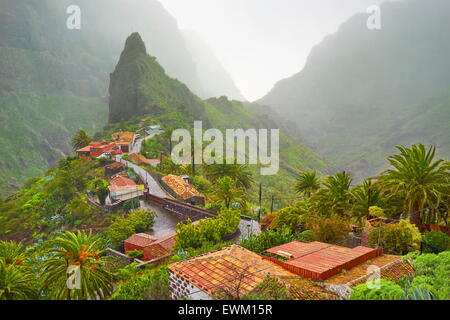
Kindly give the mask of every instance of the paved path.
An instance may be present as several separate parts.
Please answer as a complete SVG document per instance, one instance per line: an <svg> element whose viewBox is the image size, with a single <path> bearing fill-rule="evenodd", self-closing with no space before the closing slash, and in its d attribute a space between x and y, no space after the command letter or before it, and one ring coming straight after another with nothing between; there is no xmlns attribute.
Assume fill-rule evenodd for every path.
<svg viewBox="0 0 450 320"><path fill-rule="evenodd" d="M157 213L157 217L155 221L154 230L152 234L159 237L166 235L176 230L176 225L180 220L166 210L154 205L147 201L141 201L141 206L150 208ZM166 193L152 176L144 169L126 160L122 159L122 156L117 156L115 161L123 163L128 167L132 168L141 178L145 182L149 189L149 193L162 198L167 197ZM241 219L239 226L240 232L240 236L234 241L239 244L242 239L247 237L252 234L256 235L262 233L258 222L251 220ZM134 145L131 153L139 153L141 149L143 140L151 139L155 136L164 132L165 131L147 131L148 136L137 140Z"/></svg>
<svg viewBox="0 0 450 320"><path fill-rule="evenodd" d="M126 160L122 159L122 155L118 155L120 156L116 156L116 161L124 164L128 167L133 169L141 178L149 188L149 193L162 198L167 196L166 194L157 182L147 171L140 167ZM148 136L144 138L138 139L135 143L132 149L132 153L139 153L142 145L142 141L150 139L165 131L148 131Z"/></svg>

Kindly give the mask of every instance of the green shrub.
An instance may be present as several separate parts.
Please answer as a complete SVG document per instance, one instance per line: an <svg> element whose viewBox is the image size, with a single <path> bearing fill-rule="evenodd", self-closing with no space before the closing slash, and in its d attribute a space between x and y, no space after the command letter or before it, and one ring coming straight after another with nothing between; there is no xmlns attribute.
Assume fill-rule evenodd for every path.
<svg viewBox="0 0 450 320"><path fill-rule="evenodd" d="M131 250L133 251L129 251L128 250L127 255L133 258L140 259L143 257L144 253L143 251L139 250Z"/></svg>
<svg viewBox="0 0 450 320"><path fill-rule="evenodd" d="M391 281L383 279L372 281L353 287L350 299L353 300L399 300L403 297L404 293L403 289L397 284ZM377 288L375 281L380 281Z"/></svg>
<svg viewBox="0 0 450 320"><path fill-rule="evenodd" d="M301 232L298 236L299 240L302 241L308 242L313 241L315 240L315 236L314 231L310 230L308 230Z"/></svg>
<svg viewBox="0 0 450 320"><path fill-rule="evenodd" d="M151 271L147 274L133 278L119 285L115 293L111 296L111 300L169 300L169 271L167 267L163 267Z"/></svg>
<svg viewBox="0 0 450 320"><path fill-rule="evenodd" d="M135 209L140 208L140 203L139 199L135 198L134 199L130 199L125 201L122 206L122 208L125 212L129 213L128 212Z"/></svg>
<svg viewBox="0 0 450 320"><path fill-rule="evenodd" d="M249 237L242 240L240 244L243 247L249 250L259 254L263 253L266 250L273 247L290 242L297 240L288 228L277 231L272 230L267 232L264 232L258 235L252 235Z"/></svg>
<svg viewBox="0 0 450 320"><path fill-rule="evenodd" d="M436 299L447 300L450 298L450 251L445 251L438 254L423 254L416 257L412 262L413 266L416 271L416 277L413 281L413 285L424 287L430 290L433 295Z"/></svg>
<svg viewBox="0 0 450 320"><path fill-rule="evenodd" d="M216 218L208 218L200 220L195 226L189 219L187 223L179 223L177 226L177 242L176 247L177 249L198 248L204 244L209 242L216 243L222 241L223 237L230 235L236 230L240 222L240 211L231 209L222 209Z"/></svg>
<svg viewBox="0 0 450 320"><path fill-rule="evenodd" d="M432 248L425 246L424 251L428 253L432 253L434 248L439 251L445 251L450 249L450 237L445 234L441 232L433 231L426 233L423 238L423 242L424 242L432 247Z"/></svg>
<svg viewBox="0 0 450 320"><path fill-rule="evenodd" d="M369 236L369 242L373 247L379 243L386 251L398 254L405 254L411 251L415 251L419 249L421 238L421 234L417 227L406 220L402 220L398 223L385 225L379 229L373 231Z"/></svg>
<svg viewBox="0 0 450 320"><path fill-rule="evenodd" d="M148 209L138 209L133 211L126 217L117 217L107 230L108 239L110 240L114 247L118 249L122 248L123 241L135 233L139 233L147 231L154 223L154 219L156 215L154 212Z"/></svg>

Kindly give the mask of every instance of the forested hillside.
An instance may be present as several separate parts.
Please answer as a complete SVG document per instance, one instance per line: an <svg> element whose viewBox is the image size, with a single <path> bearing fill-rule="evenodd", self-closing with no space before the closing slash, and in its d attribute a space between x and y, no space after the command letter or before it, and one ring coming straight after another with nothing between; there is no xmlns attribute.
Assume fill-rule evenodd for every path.
<svg viewBox="0 0 450 320"><path fill-rule="evenodd" d="M74 132L81 127L92 133L101 129L108 119L108 79L123 47L123 40L133 31L140 31L148 41L148 46L170 75L184 81L194 90L208 97L223 94L219 83L215 83L214 88L209 88L209 81L200 81L197 72L197 60L186 47L185 39L179 30L176 22L157 1L103 0L57 0L2 0L0 6L0 145L3 151L0 157L0 189L9 194L22 185L26 179L39 174L62 156L72 152L69 141ZM66 11L69 5L78 5L81 10L81 30L69 30L65 24L69 16ZM227 78L226 72L217 68L210 74L221 73L217 78ZM222 91L240 96L239 92L227 88ZM233 82L229 78L226 86Z"/></svg>
<svg viewBox="0 0 450 320"><path fill-rule="evenodd" d="M450 153L450 107L449 103L450 85L450 40L448 36L450 8L450 2L443 0L410 0L384 3L381 7L381 30L369 30L366 26L367 14L356 15L341 26L337 33L329 36L313 49L303 70L291 78L280 81L271 92L258 102L270 106L298 127L302 138L315 147L337 167L349 170L358 178L375 174L386 167L385 156L393 152L394 145L420 143L436 145L442 156L448 157Z"/></svg>
<svg viewBox="0 0 450 320"><path fill-rule="evenodd" d="M289 136L286 129L278 122L268 116L264 107L255 104L251 105L235 100L230 101L227 97L213 98L202 100L190 91L188 87L179 81L169 77L158 63L155 57L148 55L145 44L138 33L133 33L127 40L119 61L114 71L111 75L110 86L110 102L109 111L111 123L116 123L133 120L137 122L140 118L150 116L168 128L192 128L195 120L203 120L203 129L216 128L223 130L228 129L249 128L280 129L280 173L275 176L260 177L258 168L254 168L255 180L267 185L269 193L278 195L278 200L290 195L292 201L293 191L285 181L293 181L299 170L317 170L324 173L329 169L329 165L310 148Z"/></svg>

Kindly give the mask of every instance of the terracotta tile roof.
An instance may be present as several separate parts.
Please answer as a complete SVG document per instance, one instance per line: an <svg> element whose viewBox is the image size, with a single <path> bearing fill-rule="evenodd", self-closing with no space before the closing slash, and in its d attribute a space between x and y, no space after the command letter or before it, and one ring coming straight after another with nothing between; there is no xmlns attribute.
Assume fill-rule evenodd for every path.
<svg viewBox="0 0 450 320"><path fill-rule="evenodd" d="M267 252L290 259L280 263L283 267L303 277L315 279L325 279L340 272L342 269L349 269L353 267L379 255L377 250L360 246L352 249L319 242L306 243L294 241L290 243L284 244L267 250Z"/></svg>
<svg viewBox="0 0 450 320"><path fill-rule="evenodd" d="M108 167L112 169L116 169L120 168L125 167L125 165L119 162L114 162L114 163L108 166Z"/></svg>
<svg viewBox="0 0 450 320"><path fill-rule="evenodd" d="M138 233L140 234L135 234L131 236L127 239L125 241L126 243L134 245L141 247L146 247L158 240L159 238L143 233Z"/></svg>
<svg viewBox="0 0 450 320"><path fill-rule="evenodd" d="M221 250L213 252L184 261L173 264L168 267L171 271L194 285L212 297L217 292L225 291L232 295L239 283L240 286L239 294L242 295L249 293L265 278L266 274L270 274L274 276L285 276L289 277L295 275L272 263L265 260L258 255L237 245L232 245Z"/></svg>
<svg viewBox="0 0 450 320"><path fill-rule="evenodd" d="M135 134L134 132L117 132L112 134L112 138L119 142L131 143L133 141Z"/></svg>
<svg viewBox="0 0 450 320"><path fill-rule="evenodd" d="M172 233L170 234L165 236L152 243L144 249L144 256L146 260L150 260L155 259L159 257L164 256L170 253L175 246L176 242L175 237L176 239L176 233Z"/></svg>
<svg viewBox="0 0 450 320"><path fill-rule="evenodd" d="M137 163L140 164L147 164L149 165L153 163L153 161L147 158L140 154L130 154L129 157L131 159ZM158 161L159 163L159 160Z"/></svg>
<svg viewBox="0 0 450 320"><path fill-rule="evenodd" d="M316 282L309 279L298 277L280 277L281 280L287 285L290 297L290 299L295 300L336 300L340 298L337 295L319 286Z"/></svg>
<svg viewBox="0 0 450 320"><path fill-rule="evenodd" d="M90 152L91 146L89 145L80 149L76 150L76 152Z"/></svg>
<svg viewBox="0 0 450 320"><path fill-rule="evenodd" d="M132 180L131 179L120 176L119 176L117 177L116 177L111 180L110 179L110 184L114 187L121 187L132 186L136 186L137 184Z"/></svg>
<svg viewBox="0 0 450 320"><path fill-rule="evenodd" d="M167 175L162 178L162 181L170 188L179 196L184 200L188 199L195 196L201 197L205 196L202 194L190 184L188 183L182 178L178 176L174 175Z"/></svg>
<svg viewBox="0 0 450 320"><path fill-rule="evenodd" d="M347 271L328 278L325 282L327 284L347 284L353 282L352 286L356 285L365 281L366 280L360 278L366 277L369 266L376 266L381 268L381 277L387 279L394 280L398 280L409 274L413 274L414 270L409 262L403 260L401 256L391 255L383 255L367 261ZM357 280L361 279L361 281Z"/></svg>

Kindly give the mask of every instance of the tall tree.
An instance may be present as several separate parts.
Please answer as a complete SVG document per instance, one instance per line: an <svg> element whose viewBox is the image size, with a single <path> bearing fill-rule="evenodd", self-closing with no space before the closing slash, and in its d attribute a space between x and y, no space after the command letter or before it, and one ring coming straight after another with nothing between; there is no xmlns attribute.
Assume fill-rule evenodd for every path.
<svg viewBox="0 0 450 320"><path fill-rule="evenodd" d="M23 245L12 241L8 242L0 241L0 300L21 300L36 299L38 296L38 292L36 288L36 278L29 264L25 263L26 256L24 253Z"/></svg>
<svg viewBox="0 0 450 320"><path fill-rule="evenodd" d="M323 188L318 191L314 198L314 204L318 207L319 211L325 214L330 214L334 213L342 215L348 211L351 207L351 202L352 200L350 188L352 180L349 174L344 171L331 176L327 177L323 184Z"/></svg>
<svg viewBox="0 0 450 320"><path fill-rule="evenodd" d="M243 188L237 186L236 181L229 176L225 176L219 179L218 179L216 183L212 192L213 198L218 202L222 203L228 210L233 202L238 202L244 205L245 201L244 199L245 193Z"/></svg>
<svg viewBox="0 0 450 320"><path fill-rule="evenodd" d="M72 139L72 146L74 150L77 150L82 148L88 145L92 142L92 137L88 134L82 129L80 129L74 136Z"/></svg>
<svg viewBox="0 0 450 320"><path fill-rule="evenodd" d="M92 235L78 231L78 233L67 232L62 236L58 237L50 242L51 248L47 251L50 256L43 264L43 273L45 288L49 293L49 297L57 299L103 299L111 294L113 289L111 274L107 271L105 258L100 255L97 243ZM67 283L68 279L69 267L78 268L80 288L78 289L68 287Z"/></svg>
<svg viewBox="0 0 450 320"><path fill-rule="evenodd" d="M321 184L319 179L315 171L311 172L302 172L297 178L297 182L294 187L295 191L300 194L308 198L319 189Z"/></svg>
<svg viewBox="0 0 450 320"><path fill-rule="evenodd" d="M381 189L374 185L372 179L366 179L363 184L359 185L353 189L351 193L353 198L353 214L358 218L363 219L369 217L369 208L375 206L380 207L384 207L382 200L383 198Z"/></svg>
<svg viewBox="0 0 450 320"><path fill-rule="evenodd" d="M243 188L247 190L251 188L254 183L254 181L252 173L247 165L237 164L235 159L235 164L229 164L223 163L219 164L205 165L203 166L203 170L208 179L209 179L213 182L215 182L220 178L224 176L228 176L235 180L237 187Z"/></svg>
<svg viewBox="0 0 450 320"><path fill-rule="evenodd" d="M6 263L4 258L0 257L0 300L28 300L37 298L37 291L32 283L36 280L32 271L28 268L23 267L17 263L9 265Z"/></svg>
<svg viewBox="0 0 450 320"><path fill-rule="evenodd" d="M400 153L387 158L393 168L387 170L379 176L379 180L388 194L401 195L403 199L404 209L410 215L410 222L420 227L422 224L422 215L426 214L424 208L428 207L432 211L437 210L442 201L448 201L450 192L450 162L443 159L434 160L436 149L432 145L427 151L424 145L412 145L411 148L400 146L396 147Z"/></svg>

